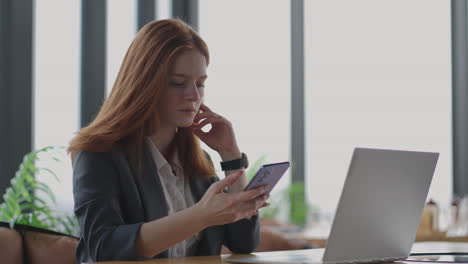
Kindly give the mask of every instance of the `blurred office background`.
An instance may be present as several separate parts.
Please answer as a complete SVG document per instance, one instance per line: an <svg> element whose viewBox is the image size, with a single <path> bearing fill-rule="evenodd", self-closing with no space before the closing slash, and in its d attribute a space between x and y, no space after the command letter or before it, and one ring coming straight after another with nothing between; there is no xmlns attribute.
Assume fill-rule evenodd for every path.
<svg viewBox="0 0 468 264"><path fill-rule="evenodd" d="M232 121L242 150L248 154L251 162L265 156L265 162L292 161L293 166L279 184L276 193L296 182L304 183L305 200L311 213L332 217L341 191L354 147L369 147L440 152L440 158L428 197L447 207L455 195L462 196L468 191L468 170L465 164L468 157L467 129L466 31L466 1L412 0L240 0L230 1L208 0L77 0L69 1L47 0L1 0L0 8L0 194L5 190L18 167L24 154L45 146L66 146L78 129L90 121L111 89L125 52L139 28L150 20L180 17L197 29L208 44L211 54L206 91L206 103L215 111ZM62 153L62 162L40 161L41 166L50 167L60 176L60 183L48 176L42 177L56 193L60 210L71 212L73 207L71 159ZM218 165L219 157L212 151L208 151Z"/></svg>

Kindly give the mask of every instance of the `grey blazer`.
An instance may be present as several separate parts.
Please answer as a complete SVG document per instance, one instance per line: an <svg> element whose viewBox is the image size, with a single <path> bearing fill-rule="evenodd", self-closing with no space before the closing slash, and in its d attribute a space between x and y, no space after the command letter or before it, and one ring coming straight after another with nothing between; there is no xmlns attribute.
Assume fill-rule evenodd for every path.
<svg viewBox="0 0 468 264"><path fill-rule="evenodd" d="M107 152L96 152L80 151L76 153L74 161L73 180L74 210L79 222L81 234L76 251L77 262L121 260L141 260L146 259L136 255L135 244L138 231L143 223L167 216L167 205L156 167L147 147L144 148L142 175L134 175L124 152L116 147ZM249 219L245 219L229 224L208 227L201 232L196 255L200 256L213 255L219 255L223 244L235 253L251 253L258 245L260 239L258 217L253 217ZM218 179L214 178L206 181L190 178L190 186L196 203L200 200L208 188ZM152 258L164 258L169 256L167 250Z"/></svg>

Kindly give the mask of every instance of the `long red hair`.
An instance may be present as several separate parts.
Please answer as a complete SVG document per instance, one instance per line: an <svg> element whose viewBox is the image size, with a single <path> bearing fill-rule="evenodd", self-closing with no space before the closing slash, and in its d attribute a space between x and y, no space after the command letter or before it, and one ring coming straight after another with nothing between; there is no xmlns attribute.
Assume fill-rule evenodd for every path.
<svg viewBox="0 0 468 264"><path fill-rule="evenodd" d="M158 107L162 93L168 86L169 67L178 54L188 49L197 49L206 59L207 66L209 62L209 54L207 46L203 39L188 25L179 19L168 19L150 22L140 30L131 44L125 56L109 97L104 102L98 114L92 122L80 130L70 143L68 150L73 156L77 150L84 150L95 152L109 151L117 142L122 145L132 165L136 165L142 156L145 137L153 135L158 128ZM188 128L179 128L171 145L177 149L185 174L202 178L208 178L215 175L214 168L201 148L197 137Z"/></svg>

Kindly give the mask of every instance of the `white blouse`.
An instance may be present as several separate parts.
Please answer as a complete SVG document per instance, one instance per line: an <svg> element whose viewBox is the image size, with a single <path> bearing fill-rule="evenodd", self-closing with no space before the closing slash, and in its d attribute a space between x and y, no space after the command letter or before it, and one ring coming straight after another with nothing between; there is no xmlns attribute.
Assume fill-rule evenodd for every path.
<svg viewBox="0 0 468 264"><path fill-rule="evenodd" d="M172 163L174 165L169 164L148 136L146 140L157 169L159 177L168 207L168 215L171 215L177 212L193 206L195 203L193 195L189 184L189 180L185 177L184 172L176 151L175 158ZM175 245L168 250L169 257L180 257L191 256L195 255L197 243L199 239L199 235L198 233L193 236Z"/></svg>

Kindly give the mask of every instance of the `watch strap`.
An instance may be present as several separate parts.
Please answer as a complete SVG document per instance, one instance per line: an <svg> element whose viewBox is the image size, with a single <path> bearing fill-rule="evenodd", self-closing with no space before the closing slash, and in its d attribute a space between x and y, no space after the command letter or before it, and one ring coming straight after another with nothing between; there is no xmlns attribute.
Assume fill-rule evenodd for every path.
<svg viewBox="0 0 468 264"><path fill-rule="evenodd" d="M241 158L232 160L226 161L221 162L221 168L223 171L236 170L243 168L247 168L248 166L248 159L245 153L241 153Z"/></svg>

